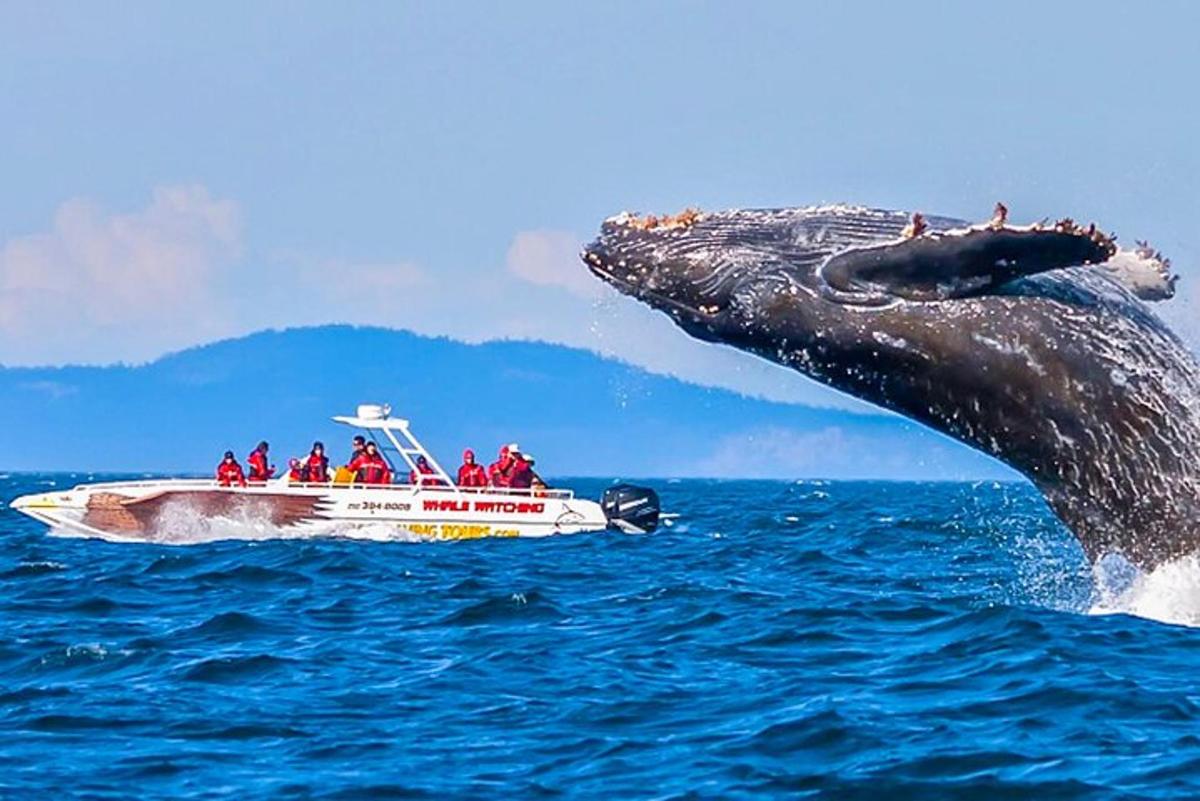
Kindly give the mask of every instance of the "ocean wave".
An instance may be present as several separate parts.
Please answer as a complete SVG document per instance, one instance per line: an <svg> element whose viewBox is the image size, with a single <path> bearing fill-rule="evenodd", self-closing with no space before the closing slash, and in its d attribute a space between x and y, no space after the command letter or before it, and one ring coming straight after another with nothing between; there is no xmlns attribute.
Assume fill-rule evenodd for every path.
<svg viewBox="0 0 1200 801"><path fill-rule="evenodd" d="M0 731L7 735L0 795L126 797L132 791L156 797L365 797L385 790L434 797L833 797L1188 797L1200 795L1199 693L1191 666L1196 634L1194 626L1200 561L1182 560L1145 575L1111 560L1095 571L1034 490L1023 485L830 484L812 485L682 481L662 487L679 523L650 537L593 536L394 547L388 538L277 539L255 531L182 531L196 540L186 549L46 537L45 528L0 508L0 670Z"/></svg>

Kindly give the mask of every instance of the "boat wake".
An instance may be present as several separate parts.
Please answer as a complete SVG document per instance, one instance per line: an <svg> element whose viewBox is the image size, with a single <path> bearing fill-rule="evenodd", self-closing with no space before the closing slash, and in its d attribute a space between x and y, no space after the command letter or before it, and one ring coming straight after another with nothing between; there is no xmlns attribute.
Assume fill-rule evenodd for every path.
<svg viewBox="0 0 1200 801"><path fill-rule="evenodd" d="M1095 590L1089 615L1126 614L1170 624L1200 628L1200 556L1193 554L1164 563L1149 572L1142 572L1121 558L1104 557L1093 568L1094 586Z"/></svg>

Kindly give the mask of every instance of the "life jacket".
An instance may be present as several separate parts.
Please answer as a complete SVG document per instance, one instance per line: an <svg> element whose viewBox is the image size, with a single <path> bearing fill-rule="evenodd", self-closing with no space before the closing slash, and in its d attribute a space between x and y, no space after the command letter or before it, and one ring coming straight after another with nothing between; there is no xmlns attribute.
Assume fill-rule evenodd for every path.
<svg viewBox="0 0 1200 801"><path fill-rule="evenodd" d="M268 467L266 455L256 448L247 458L250 470L248 479L252 481L267 481L272 477L273 471Z"/></svg>
<svg viewBox="0 0 1200 801"><path fill-rule="evenodd" d="M346 469L354 470L353 466L359 459L359 458L365 455L365 448L360 448L353 451L349 460L346 464ZM362 480L362 475L356 472L354 478L354 483L360 483Z"/></svg>
<svg viewBox="0 0 1200 801"><path fill-rule="evenodd" d="M487 474L482 465L475 463L463 464L459 469L457 477L457 484L461 487L482 487L487 486L488 481Z"/></svg>
<svg viewBox="0 0 1200 801"><path fill-rule="evenodd" d="M241 466L235 461L228 463L223 460L218 466L216 473L216 479L221 486L231 486L235 484L242 486L246 486L246 480Z"/></svg>
<svg viewBox="0 0 1200 801"><path fill-rule="evenodd" d="M473 450L468 448L463 451L463 463L458 470L456 482L459 487L485 487L488 482L487 470L475 461Z"/></svg>
<svg viewBox="0 0 1200 801"><path fill-rule="evenodd" d="M329 481L328 467L329 459L323 455L319 455L311 453L301 470L302 480L306 482L311 482L324 483Z"/></svg>
<svg viewBox="0 0 1200 801"><path fill-rule="evenodd" d="M357 471L360 483L371 484L390 484L390 473L387 463L381 455L377 454L373 457L364 452L349 465L349 469Z"/></svg>

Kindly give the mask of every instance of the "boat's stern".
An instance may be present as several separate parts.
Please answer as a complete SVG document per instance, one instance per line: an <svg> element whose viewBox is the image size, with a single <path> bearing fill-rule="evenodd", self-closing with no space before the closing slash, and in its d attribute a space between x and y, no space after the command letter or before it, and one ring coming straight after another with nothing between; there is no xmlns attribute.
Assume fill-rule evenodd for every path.
<svg viewBox="0 0 1200 801"><path fill-rule="evenodd" d="M621 483L609 488L603 493L600 504L610 527L615 528L626 533L651 533L657 528L661 509L659 497L653 489L630 484Z"/></svg>

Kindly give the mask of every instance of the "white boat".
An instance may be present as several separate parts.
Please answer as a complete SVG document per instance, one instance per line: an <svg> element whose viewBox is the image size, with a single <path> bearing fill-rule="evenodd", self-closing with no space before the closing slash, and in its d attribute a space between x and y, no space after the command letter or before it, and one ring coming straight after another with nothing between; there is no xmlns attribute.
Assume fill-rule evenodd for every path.
<svg viewBox="0 0 1200 801"><path fill-rule="evenodd" d="M246 522L279 530L281 536L378 536L381 529L403 539L454 540L488 537L537 537L611 529L641 534L656 529L659 515L658 497L651 489L622 484L607 489L599 502L579 498L569 489L460 488L412 433L409 421L392 416L389 406L361 405L354 416L336 416L332 420L355 428L374 438L395 475L406 477L416 470L417 457L424 457L432 471L415 484L297 483L285 476L240 487L221 486L215 479L157 479L84 484L71 489L23 496L11 502L10 507L65 533L114 539L157 541L170 536L169 527L188 515L210 521Z"/></svg>

